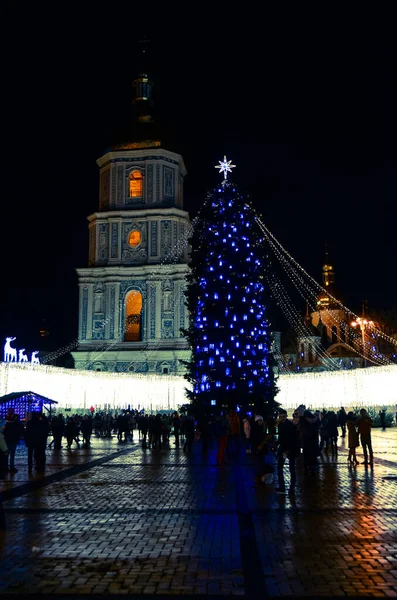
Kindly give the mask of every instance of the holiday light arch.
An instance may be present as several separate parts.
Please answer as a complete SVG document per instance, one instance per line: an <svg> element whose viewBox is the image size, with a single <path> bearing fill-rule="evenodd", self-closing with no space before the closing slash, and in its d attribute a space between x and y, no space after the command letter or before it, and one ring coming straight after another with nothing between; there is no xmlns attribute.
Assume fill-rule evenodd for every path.
<svg viewBox="0 0 397 600"><path fill-rule="evenodd" d="M131 408L153 412L168 410L177 410L181 405L186 403L185 389L188 385L183 377L167 375L112 373L67 369L44 365L28 363L4 363L0 364L0 396L10 393L31 389L36 393L53 399L58 402L57 409L88 410L92 405L97 410L117 410ZM277 384L279 389L276 399L284 408L292 410L302 403L311 408L327 408L369 406L382 406L395 407L397 403L397 365L389 365L362 369L296 374L280 374Z"/></svg>

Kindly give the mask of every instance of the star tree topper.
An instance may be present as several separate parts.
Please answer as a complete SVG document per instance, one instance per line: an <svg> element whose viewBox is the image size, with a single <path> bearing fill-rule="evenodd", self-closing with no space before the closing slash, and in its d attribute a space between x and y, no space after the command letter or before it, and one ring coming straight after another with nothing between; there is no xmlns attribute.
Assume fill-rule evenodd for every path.
<svg viewBox="0 0 397 600"><path fill-rule="evenodd" d="M224 172L224 180L228 179L227 178L227 172L232 172L232 168L233 168L237 165L231 164L231 160L227 162L226 156L224 156L224 161L217 161L219 162L219 166L215 166L215 168L219 169L220 173Z"/></svg>

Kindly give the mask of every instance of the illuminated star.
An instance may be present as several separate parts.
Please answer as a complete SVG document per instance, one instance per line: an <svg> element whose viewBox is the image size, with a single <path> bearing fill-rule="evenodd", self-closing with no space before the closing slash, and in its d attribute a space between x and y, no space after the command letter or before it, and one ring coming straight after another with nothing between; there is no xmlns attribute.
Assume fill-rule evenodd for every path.
<svg viewBox="0 0 397 600"><path fill-rule="evenodd" d="M219 162L219 166L215 166L215 168L219 169L220 173L224 172L224 180L228 179L227 178L227 172L231 172L232 170L236 165L232 164L231 165L231 160L227 162L226 156L224 156L224 161L217 161Z"/></svg>

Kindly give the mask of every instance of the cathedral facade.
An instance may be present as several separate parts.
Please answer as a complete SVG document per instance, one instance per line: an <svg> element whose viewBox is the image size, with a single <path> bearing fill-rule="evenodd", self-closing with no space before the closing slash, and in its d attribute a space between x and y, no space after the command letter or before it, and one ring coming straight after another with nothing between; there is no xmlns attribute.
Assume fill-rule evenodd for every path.
<svg viewBox="0 0 397 600"><path fill-rule="evenodd" d="M188 268L188 238L190 234L189 214L183 210L183 181L186 171L182 156L165 148L161 140L157 137L150 113L151 99L151 82L146 73L141 73L135 82L137 111L135 134L131 141L111 146L97 161L99 168L99 211L89 216L89 250L88 267L77 269L79 285L79 345L73 353L75 368L100 371L169 374L184 374L184 368L180 360L189 360L188 344L180 331L189 325L184 293Z"/></svg>

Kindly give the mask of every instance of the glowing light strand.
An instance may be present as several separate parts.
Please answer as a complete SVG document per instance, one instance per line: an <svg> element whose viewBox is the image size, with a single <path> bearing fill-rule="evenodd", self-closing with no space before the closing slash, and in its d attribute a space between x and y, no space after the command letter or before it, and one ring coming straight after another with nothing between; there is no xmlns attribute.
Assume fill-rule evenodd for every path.
<svg viewBox="0 0 397 600"><path fill-rule="evenodd" d="M294 280L294 284L303 298L304 298L314 312L318 311L318 307L314 305L313 307L312 299L308 299L302 290L301 286L305 287L310 294L313 295L315 302L317 299L317 293L310 289L306 283L287 260L285 256L279 251L277 246L273 242L274 236L271 237L267 235L268 231L264 226L263 229L258 221L262 231L265 235L269 244L272 248L285 269L289 271L290 277ZM343 343L351 347L354 351L356 353L364 359L368 359L376 364L382 364L386 365L393 363L381 355L380 357L372 348L370 342L368 342L367 355L365 356L354 346L340 337L337 332L333 332L342 344ZM328 314L336 324L336 322L342 324L342 320L337 317L331 310ZM355 314L344 306L344 308L348 314L353 315ZM324 293L331 297L325 289L318 285L318 286ZM304 269L300 269L305 273ZM289 256L287 252L285 253Z"/></svg>
<svg viewBox="0 0 397 600"><path fill-rule="evenodd" d="M353 311L349 309L333 296L324 288L311 276L304 269L288 252L282 245L273 235L263 223L260 218L256 215L256 219L261 228L261 230L269 236L274 242L286 255L289 259L295 266L299 270L306 275L306 276L318 290L325 294L332 299L334 303L338 304L346 313L352 315L356 319L359 317ZM397 340L389 336L380 330L375 328L378 334L385 339L390 343L397 346Z"/></svg>

